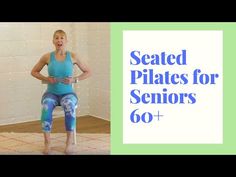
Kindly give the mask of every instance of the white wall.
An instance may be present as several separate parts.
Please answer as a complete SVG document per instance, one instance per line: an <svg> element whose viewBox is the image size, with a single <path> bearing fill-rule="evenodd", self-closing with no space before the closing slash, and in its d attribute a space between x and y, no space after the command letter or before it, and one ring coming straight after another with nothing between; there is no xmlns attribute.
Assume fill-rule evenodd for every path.
<svg viewBox="0 0 236 177"><path fill-rule="evenodd" d="M106 119L110 119L110 28L109 23L93 23L88 25L89 36L88 37L89 46L88 50L89 54L89 64L93 71L93 76L89 84L89 92L90 114L99 117Z"/></svg>
<svg viewBox="0 0 236 177"><path fill-rule="evenodd" d="M41 82L30 75L31 69L43 54L54 50L52 39L53 32L58 29L62 29L66 31L68 36L68 50L76 52L81 56L83 61L87 63L92 68L93 76L85 81L81 81L75 88L79 98L80 105L78 111L78 116L85 115L92 115L110 120L110 88L109 84L110 74L110 53L109 24L99 23L0 23L0 80L1 84L0 91L0 124L7 124L30 121L33 120L39 120L41 108L40 101L46 86L41 84ZM47 69L45 66L42 73L47 74ZM75 73L79 73L78 69Z"/></svg>

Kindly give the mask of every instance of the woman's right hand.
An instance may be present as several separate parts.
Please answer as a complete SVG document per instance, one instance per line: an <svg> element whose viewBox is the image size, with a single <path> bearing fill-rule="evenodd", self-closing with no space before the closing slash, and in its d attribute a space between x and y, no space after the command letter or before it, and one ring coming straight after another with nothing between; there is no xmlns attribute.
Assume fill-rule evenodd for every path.
<svg viewBox="0 0 236 177"><path fill-rule="evenodd" d="M47 79L48 83L53 84L57 82L56 78L52 77L47 77Z"/></svg>

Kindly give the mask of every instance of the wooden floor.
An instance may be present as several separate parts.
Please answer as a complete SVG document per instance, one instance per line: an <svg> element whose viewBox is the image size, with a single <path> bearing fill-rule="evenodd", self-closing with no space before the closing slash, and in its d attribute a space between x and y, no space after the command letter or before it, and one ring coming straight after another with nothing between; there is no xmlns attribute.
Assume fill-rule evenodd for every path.
<svg viewBox="0 0 236 177"><path fill-rule="evenodd" d="M91 116L82 116L77 118L77 133L110 133L110 121L109 121ZM25 133L38 133L42 132L41 127L40 121L34 121L32 122L23 123L8 125L0 126L0 132L6 132ZM61 133L65 132L65 127L64 118L54 118L53 121L52 133Z"/></svg>

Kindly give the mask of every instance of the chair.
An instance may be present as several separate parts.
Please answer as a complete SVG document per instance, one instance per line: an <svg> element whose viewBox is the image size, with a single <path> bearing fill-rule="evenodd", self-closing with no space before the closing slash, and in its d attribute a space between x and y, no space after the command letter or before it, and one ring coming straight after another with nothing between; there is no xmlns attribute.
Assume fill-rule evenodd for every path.
<svg viewBox="0 0 236 177"><path fill-rule="evenodd" d="M77 144L76 133L76 124L74 129L73 136L73 144L76 145ZM54 112L56 112L63 111L63 110L62 106L56 106L53 111ZM45 81L42 81L42 84L49 84ZM74 87L74 83L75 83L77 82L73 82L72 86ZM77 104L75 108L77 109ZM60 79L57 80L60 82ZM76 120L75 122L77 122Z"/></svg>

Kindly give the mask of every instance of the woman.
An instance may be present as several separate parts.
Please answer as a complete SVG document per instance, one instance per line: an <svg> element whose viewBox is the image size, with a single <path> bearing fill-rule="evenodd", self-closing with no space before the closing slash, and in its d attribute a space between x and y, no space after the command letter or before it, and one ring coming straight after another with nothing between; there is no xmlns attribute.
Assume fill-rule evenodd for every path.
<svg viewBox="0 0 236 177"><path fill-rule="evenodd" d="M76 123L76 114L75 108L78 103L78 99L73 89L72 84L73 82L77 82L84 79L88 78L91 74L89 67L84 64L76 54L72 52L66 51L67 38L66 33L62 30L58 30L54 32L53 39L53 43L55 47L55 51L45 54L44 54L33 68L31 72L32 76L38 79L48 83L47 89L45 93L43 94L41 102L42 104L42 112L41 117L42 129L44 133L45 146L44 150L44 154L50 154L50 134L52 126L52 115L53 109L57 106L62 106L64 110L65 114L65 125L67 133L65 152L67 154L73 153L73 133ZM76 65L83 72L79 76L73 77L73 65ZM46 64L48 67L48 76L43 76L40 72Z"/></svg>

